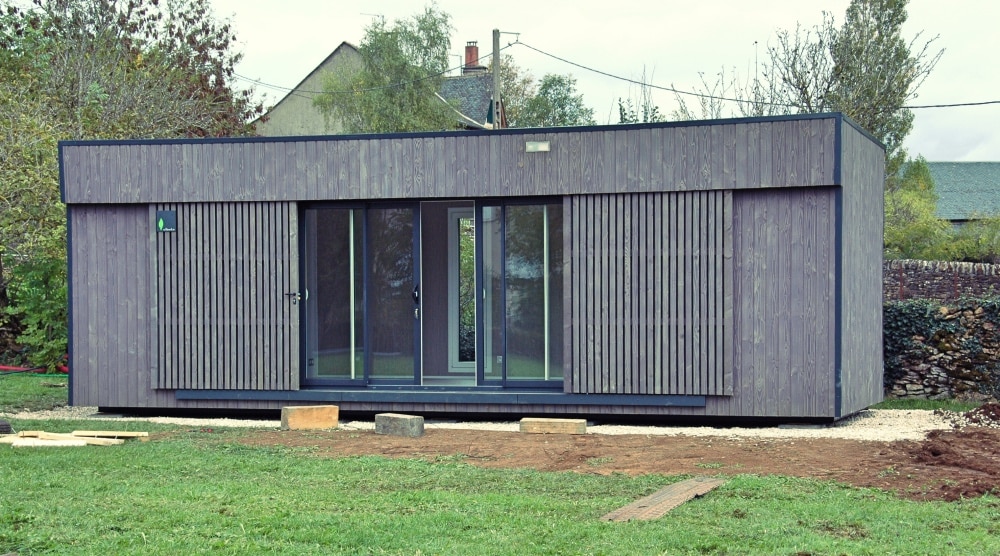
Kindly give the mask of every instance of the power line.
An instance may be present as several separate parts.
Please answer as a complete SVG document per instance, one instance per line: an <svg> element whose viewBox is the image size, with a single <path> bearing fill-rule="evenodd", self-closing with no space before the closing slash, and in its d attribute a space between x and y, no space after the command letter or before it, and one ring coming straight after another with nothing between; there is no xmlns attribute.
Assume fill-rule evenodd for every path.
<svg viewBox="0 0 1000 556"><path fill-rule="evenodd" d="M674 93L712 100L742 103L749 103L790 108L799 108L793 104L726 97L683 90L636 80L607 72L569 60L524 43L518 39L501 48L501 52L518 45L522 46L543 55L586 71L628 83ZM381 86L349 91L315 91L291 88L273 84L236 73L232 74L237 78L260 86L303 98L311 99L313 95L328 94L353 94L398 88L436 78L463 68L464 64L413 80L393 83ZM1000 100L990 100L988 101L933 104L923 105L906 105L901 108L909 109L928 109L1000 105ZM487 60L492 54L478 58L477 63Z"/></svg>
<svg viewBox="0 0 1000 556"><path fill-rule="evenodd" d="M542 50L518 40L507 46L520 45L551 58L587 71L629 83L660 90L707 99L742 103L746 103L793 108L799 107L792 104L762 101L753 101L745 99L732 98L681 90L673 87L661 86L628 78L583 65ZM906 105L901 108L909 109L922 109L945 108L979 106L1000 104L1000 100L989 100L991 101L951 103L924 105Z"/></svg>
<svg viewBox="0 0 1000 556"><path fill-rule="evenodd" d="M721 97L707 94L681 90L671 87L660 86L653 84L632 79L613 74L577 63L541 50L519 40L507 46L520 45L544 55L557 60L585 70L618 80L642 86L665 91L702 98L735 102L751 102L744 99ZM789 104L760 101L758 104L787 107L796 107Z"/></svg>
<svg viewBox="0 0 1000 556"><path fill-rule="evenodd" d="M361 89L344 91L315 91L284 87L248 77L234 72L233 75L240 79L253 83L260 86L282 91L305 98L313 98L309 95L334 94L352 94L392 89L399 88L418 83L443 76L453 71L460 70L465 67L464 63L461 65L453 67L409 81L391 83L386 85ZM480 63L484 60L488 60L493 54L489 54L478 58L475 63ZM513 46L509 44L499 50L502 52Z"/></svg>
<svg viewBox="0 0 1000 556"><path fill-rule="evenodd" d="M945 104L921 105L904 106L904 108L913 109L943 108L978 106L1000 104L1000 100L992 100L989 101L957 103Z"/></svg>

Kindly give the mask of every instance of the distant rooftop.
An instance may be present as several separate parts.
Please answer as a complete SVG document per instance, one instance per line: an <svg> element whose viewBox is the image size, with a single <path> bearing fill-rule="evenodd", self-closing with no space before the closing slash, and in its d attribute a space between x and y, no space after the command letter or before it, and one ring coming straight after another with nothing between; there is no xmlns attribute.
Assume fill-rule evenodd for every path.
<svg viewBox="0 0 1000 556"><path fill-rule="evenodd" d="M939 218L954 221L968 220L976 215L991 215L1000 214L1000 162L928 162L928 166L935 185L935 191L939 197L936 213Z"/></svg>
<svg viewBox="0 0 1000 556"><path fill-rule="evenodd" d="M459 111L481 125L490 119L493 83L493 74L484 72L445 78L441 84L440 95L447 100L457 102Z"/></svg>

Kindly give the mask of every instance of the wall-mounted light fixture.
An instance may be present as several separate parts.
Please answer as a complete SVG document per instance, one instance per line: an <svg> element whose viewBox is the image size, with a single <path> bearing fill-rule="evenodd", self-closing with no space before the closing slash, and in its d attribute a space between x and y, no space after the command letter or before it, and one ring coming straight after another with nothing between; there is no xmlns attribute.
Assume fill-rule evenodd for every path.
<svg viewBox="0 0 1000 556"><path fill-rule="evenodd" d="M536 152L550 152L550 145L549 141L526 141L526 148L525 152L529 153Z"/></svg>

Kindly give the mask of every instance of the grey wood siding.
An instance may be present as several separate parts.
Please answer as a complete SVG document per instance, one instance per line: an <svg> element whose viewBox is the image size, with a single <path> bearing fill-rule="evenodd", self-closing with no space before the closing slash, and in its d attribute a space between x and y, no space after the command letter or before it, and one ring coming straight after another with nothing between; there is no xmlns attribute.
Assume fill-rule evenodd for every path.
<svg viewBox="0 0 1000 556"><path fill-rule="evenodd" d="M733 212L734 326L737 332L734 341L734 397L726 400L715 400L710 414L761 416L830 416L834 409L835 312L835 263L834 259L837 187L733 193Z"/></svg>
<svg viewBox="0 0 1000 556"><path fill-rule="evenodd" d="M299 291L297 207L291 203L215 203L207 204L150 205L147 214L151 229L157 210L177 210L177 232L153 233L149 248L155 255L150 262L155 279L154 302L150 305L151 339L155 346L150 362L154 388L274 390L299 389L299 306L286 294Z"/></svg>
<svg viewBox="0 0 1000 556"><path fill-rule="evenodd" d="M108 407L273 409L323 398L324 389L299 391L299 309L285 294L299 290L298 203L315 201L458 200L543 196L563 198L564 392L572 394L625 394L630 402L651 395L705 396L704 406L501 403L485 389L481 402L451 401L434 404L415 390L393 402L345 398L341 411L373 411L824 418L850 414L881 399L881 252L883 151L839 114L802 117L562 129L313 138L187 141L71 142L61 144L62 184L69 217L71 300L71 361L74 404ZM158 209L178 210L178 232L156 234L153 220ZM549 141L550 152L525 153L525 141Z"/></svg>
<svg viewBox="0 0 1000 556"><path fill-rule="evenodd" d="M720 123L704 122L543 131L464 132L451 134L310 138L282 141L245 140L165 143L67 143L62 146L66 203L136 203L329 200L557 195L815 186L834 184L836 117L828 115L763 121L747 120ZM525 141L549 141L551 152L525 153Z"/></svg>
<svg viewBox="0 0 1000 556"><path fill-rule="evenodd" d="M882 400L883 395L882 312L882 259L884 203L883 189L884 163L884 151L851 126L844 124L842 134L844 160L842 164L843 183L842 192L842 290L841 375L842 393L840 415L849 415Z"/></svg>
<svg viewBox="0 0 1000 556"><path fill-rule="evenodd" d="M570 323L567 342L572 376L567 388L576 393L725 395L733 391L726 365L731 347L731 295L727 295L726 260L732 193L723 191L695 191L691 192L576 196L570 198L570 297Z"/></svg>
<svg viewBox="0 0 1000 556"><path fill-rule="evenodd" d="M69 270L73 294L70 299L72 319L70 333L73 400L76 405L125 406L138 407L145 406L150 385L147 361L150 348L147 309L152 292L148 271L148 255L144 243L149 232L148 208L144 205L120 206L70 206L69 240L72 248Z"/></svg>

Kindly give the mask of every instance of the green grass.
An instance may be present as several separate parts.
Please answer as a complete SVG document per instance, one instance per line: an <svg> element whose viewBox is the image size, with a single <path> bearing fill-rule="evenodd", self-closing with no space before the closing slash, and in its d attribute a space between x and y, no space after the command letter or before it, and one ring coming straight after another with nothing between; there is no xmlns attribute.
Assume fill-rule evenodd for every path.
<svg viewBox="0 0 1000 556"><path fill-rule="evenodd" d="M909 502L877 490L857 489L826 482L778 477L735 476L703 498L687 502L660 519L646 522L604 523L601 515L684 477L603 475L481 469L456 461L391 460L377 457L320 458L308 448L247 447L238 441L252 431L196 429L149 424L148 430L172 430L170 435L108 448L0 449L0 553L143 554L225 553L346 554L867 554L994 553L1000 550L1000 501L990 497L953 503ZM16 422L14 428L36 428L64 432L86 425L79 422Z"/></svg>
<svg viewBox="0 0 1000 556"><path fill-rule="evenodd" d="M115 447L16 449L0 444L0 554L208 553L355 554L859 554L1000 553L1000 499L989 497L951 503L906 501L882 491L776 476L737 475L703 498L687 502L660 519L648 522L604 523L601 515L685 477L545 473L528 470L485 470L465 464L462 457L440 457L432 462L365 457L321 458L309 448L249 447L239 441L254 431L123 422L115 428L163 433L147 443L131 442ZM67 380L59 375L9 375L0 377L0 411L44 408L66 404L66 390L42 385ZM93 422L11 420L15 429L61 432L93 427ZM965 408L951 403L889 402L877 406L911 409Z"/></svg>
<svg viewBox="0 0 1000 556"><path fill-rule="evenodd" d="M50 375L30 373L0 374L0 413L14 413L27 410L45 410L66 405L68 400L67 375L61 374Z"/></svg>
<svg viewBox="0 0 1000 556"><path fill-rule="evenodd" d="M938 400L914 399L887 399L871 407L873 409L891 409L914 410L932 410L941 409L959 412L966 412L979 407L982 403L958 401L952 399Z"/></svg>

